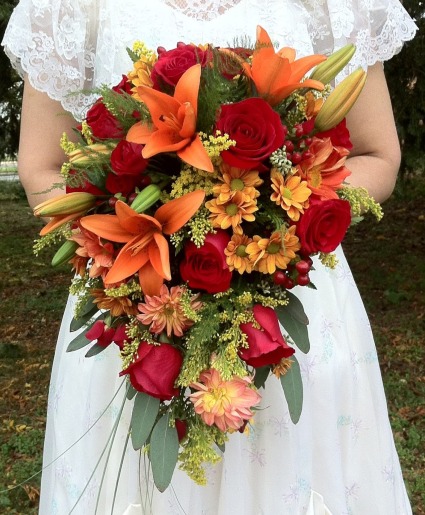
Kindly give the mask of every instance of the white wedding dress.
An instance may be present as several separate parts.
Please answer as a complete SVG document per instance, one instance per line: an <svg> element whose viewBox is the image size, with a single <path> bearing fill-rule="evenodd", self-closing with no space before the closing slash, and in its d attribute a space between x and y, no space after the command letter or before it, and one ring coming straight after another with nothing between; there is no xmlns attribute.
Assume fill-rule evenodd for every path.
<svg viewBox="0 0 425 515"><path fill-rule="evenodd" d="M377 355L366 314L345 257L338 249L339 265L333 272L317 264L312 277L318 291L300 288L295 292L302 301L310 320L311 351L305 355L298 351L305 391L303 413L297 426L291 423L279 381L272 377L263 393L262 407L248 436L237 433L230 437L222 462L207 471L209 486L199 487L178 470L165 494L154 493L150 506L154 515L182 514L199 515L407 515L411 513L389 422ZM3 44L14 65L27 75L34 86L58 100L79 119L94 97L68 94L104 83L114 84L132 67L125 50L137 38L151 47L173 48L178 41L201 43L232 44L237 37L249 36L254 42L256 25L260 23L280 46L294 46L300 55L329 52L351 40L359 48L350 68L369 65L391 58L417 30L398 0L37 0L22 0L10 21ZM49 400L40 509L41 515L65 515L71 512L80 515L94 515L105 455L92 479L91 475L109 437L122 401L124 387L108 406L119 385L120 358L114 345L94 358L83 358L86 350L64 353L71 336L68 330L73 308L70 298L63 320L53 368ZM152 493L151 479L144 474L144 460L128 445L113 512L117 515L142 515L147 492ZM131 408L128 402L110 455L97 513L103 515L111 513L118 468L124 447Z"/></svg>

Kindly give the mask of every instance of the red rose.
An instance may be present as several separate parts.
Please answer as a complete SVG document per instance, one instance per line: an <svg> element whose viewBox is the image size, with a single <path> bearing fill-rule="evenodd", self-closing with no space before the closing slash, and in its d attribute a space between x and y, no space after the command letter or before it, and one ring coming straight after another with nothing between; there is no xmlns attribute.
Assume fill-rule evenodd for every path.
<svg viewBox="0 0 425 515"><path fill-rule="evenodd" d="M132 386L138 391L145 393L161 400L169 400L173 397L179 394L179 390L175 386L175 382L180 372L183 360L181 352L171 345L167 344L153 345L146 342L141 342L138 348L136 360L125 370L119 375L129 374Z"/></svg>
<svg viewBox="0 0 425 515"><path fill-rule="evenodd" d="M350 134L347 128L346 123L345 117L337 126L327 131L315 134L316 137L322 139L329 137L334 147L343 147L350 151L353 147L350 138Z"/></svg>
<svg viewBox="0 0 425 515"><path fill-rule="evenodd" d="M163 83L167 84L173 87L177 84L183 73L193 66L199 63L204 67L206 63L210 53L199 48L193 45L188 45L180 42L176 48L169 51L159 50L159 57L152 70L151 77L155 88L159 89Z"/></svg>
<svg viewBox="0 0 425 515"><path fill-rule="evenodd" d="M121 140L114 149L111 154L111 166L115 173L119 175L124 174L140 174L146 169L148 162L145 158L142 157L142 151L143 145L126 141L127 140Z"/></svg>
<svg viewBox="0 0 425 515"><path fill-rule="evenodd" d="M252 323L248 323L240 324L241 330L247 335L249 347L240 349L239 354L242 360L244 360L247 364L256 368L278 363L284 358L291 356L295 352L293 348L288 346L281 333L277 316L273 308L256 305L252 308L255 320L260 325L260 329L255 328Z"/></svg>
<svg viewBox="0 0 425 515"><path fill-rule="evenodd" d="M91 129L94 137L98 139L105 139L109 138L118 139L123 137L124 133L119 121L108 111L106 107L100 99L91 107L87 113L86 120L87 123Z"/></svg>
<svg viewBox="0 0 425 515"><path fill-rule="evenodd" d="M236 145L221 153L223 160L232 166L244 169L255 169L275 151L282 146L285 139L286 133L279 116L262 98L250 98L237 103L223 105L216 125L216 129L229 135L230 139L235 141Z"/></svg>
<svg viewBox="0 0 425 515"><path fill-rule="evenodd" d="M312 200L310 206L301 217L297 227L297 234L300 239L303 251L309 254L319 252L333 252L342 241L351 222L351 211L349 202L341 199L330 199L325 201L317 200Z"/></svg>
<svg viewBox="0 0 425 515"><path fill-rule="evenodd" d="M224 252L231 237L224 231L218 230L216 234L208 234L205 239L204 245L199 248L192 242L188 242L185 247L185 257L180 266L180 272L183 280L187 282L190 288L204 290L210 293L216 293L225 291L229 289L232 274L229 270Z"/></svg>
<svg viewBox="0 0 425 515"><path fill-rule="evenodd" d="M126 75L122 75L122 79L121 80L116 86L112 87L112 90L121 94L124 93L131 94L131 91L133 87L133 85Z"/></svg>
<svg viewBox="0 0 425 515"><path fill-rule="evenodd" d="M85 334L86 338L91 341L97 340L96 343L101 346L106 347L113 342L117 344L121 349L123 346L123 342L128 339L126 332L126 325L121 325L116 328L112 328L105 324L102 320L97 320L92 326Z"/></svg>
<svg viewBox="0 0 425 515"><path fill-rule="evenodd" d="M116 175L111 173L107 175L106 183L106 187L107 191L113 195L120 193L125 196L128 196L129 194L134 192L137 187L142 187L144 183L147 176L141 175L128 174Z"/></svg>

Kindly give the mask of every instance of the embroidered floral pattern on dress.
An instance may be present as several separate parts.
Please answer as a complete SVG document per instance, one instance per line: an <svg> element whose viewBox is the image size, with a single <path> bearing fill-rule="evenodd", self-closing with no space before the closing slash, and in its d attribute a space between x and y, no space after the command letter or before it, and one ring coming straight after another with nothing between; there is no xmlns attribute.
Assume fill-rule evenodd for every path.
<svg viewBox="0 0 425 515"><path fill-rule="evenodd" d="M201 20L211 20L221 15L229 9L230 9L243 0L169 0L165 0L166 4L175 9L182 12L186 16Z"/></svg>

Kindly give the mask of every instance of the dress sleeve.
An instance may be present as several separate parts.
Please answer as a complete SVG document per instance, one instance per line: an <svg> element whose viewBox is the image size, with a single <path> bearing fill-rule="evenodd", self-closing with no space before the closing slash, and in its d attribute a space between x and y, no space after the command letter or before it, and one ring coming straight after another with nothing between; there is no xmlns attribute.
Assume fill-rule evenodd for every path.
<svg viewBox="0 0 425 515"><path fill-rule="evenodd" d="M418 28L399 0L301 0L300 5L304 13L307 26L316 53L328 54L348 43L354 43L356 47L356 53L349 65L344 71L345 75L359 67L366 68L378 62L383 62L391 58L400 51L405 42L413 39ZM343 79L340 75L339 80Z"/></svg>
<svg viewBox="0 0 425 515"><path fill-rule="evenodd" d="M21 0L13 12L7 27L2 44L12 64L22 76L26 76L34 88L48 94L52 99L60 101L65 109L73 114L77 119L81 119L85 111L95 98L93 93L84 93L92 90L94 83L94 65L96 53L96 28L92 24L96 17L97 1L93 0Z"/></svg>

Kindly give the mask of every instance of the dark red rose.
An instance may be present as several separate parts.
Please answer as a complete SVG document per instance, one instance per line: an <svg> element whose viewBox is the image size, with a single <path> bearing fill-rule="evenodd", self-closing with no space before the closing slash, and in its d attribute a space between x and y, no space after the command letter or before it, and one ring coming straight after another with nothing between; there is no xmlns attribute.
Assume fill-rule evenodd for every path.
<svg viewBox="0 0 425 515"><path fill-rule="evenodd" d="M96 344L105 347L113 342L117 344L121 349L124 341L128 339L126 332L126 325L121 325L116 328L111 327L105 324L103 320L97 320L92 326L85 334L86 338L91 341L97 340Z"/></svg>
<svg viewBox="0 0 425 515"><path fill-rule="evenodd" d="M180 42L176 48L168 51L163 50L159 53L159 57L152 70L151 77L155 88L159 89L164 83L174 87L186 70L199 63L204 67L209 58L210 52L201 49L193 45L188 45Z"/></svg>
<svg viewBox="0 0 425 515"><path fill-rule="evenodd" d="M122 127L116 118L108 111L100 98L87 112L86 120L92 131L94 137L98 139L105 139L109 138L116 139L122 138L124 134Z"/></svg>
<svg viewBox="0 0 425 515"><path fill-rule="evenodd" d="M183 280L188 283L189 288L204 290L210 293L216 293L225 291L229 289L232 274L229 270L224 252L231 237L224 231L218 230L216 234L208 234L205 239L204 245L199 248L192 242L187 243L184 250L185 256L180 266L180 272Z"/></svg>
<svg viewBox="0 0 425 515"><path fill-rule="evenodd" d="M328 200L312 200L309 207L301 217L297 225L297 234L301 242L303 252L309 254L319 252L333 252L342 241L351 222L351 211L349 202L341 199L332 199Z"/></svg>
<svg viewBox="0 0 425 515"><path fill-rule="evenodd" d="M316 137L322 139L329 137L334 147L342 146L348 150L352 150L353 146L350 139L350 134L348 129L346 125L346 119L344 118L337 126L327 131L315 134Z"/></svg>
<svg viewBox="0 0 425 515"><path fill-rule="evenodd" d="M173 397L179 394L179 390L175 386L175 382L180 372L183 360L181 352L176 348L171 345L164 343L157 345L148 344L147 342L141 342L138 348L136 360L124 371L119 375L129 374L132 386L138 391L145 393L161 400L169 400Z"/></svg>
<svg viewBox="0 0 425 515"><path fill-rule="evenodd" d="M230 139L235 141L237 145L221 153L223 160L232 166L244 169L255 169L276 150L283 145L286 133L279 116L262 98L250 98L237 103L223 105L216 125L216 129L229 135Z"/></svg>
<svg viewBox="0 0 425 515"><path fill-rule="evenodd" d="M106 182L106 187L107 191L113 195L120 193L124 196L128 196L129 194L134 192L137 187L142 187L144 180L143 180L145 176L141 175L127 174L117 175L113 173L109 173L107 177Z"/></svg>
<svg viewBox="0 0 425 515"><path fill-rule="evenodd" d="M122 139L111 153L111 166L115 173L119 175L124 174L140 174L146 169L148 162L145 158L142 157L142 151L143 145L130 142Z"/></svg>
<svg viewBox="0 0 425 515"><path fill-rule="evenodd" d="M279 363L284 358L286 358L294 354L294 349L288 346L281 333L277 316L275 312L272 308L256 304L253 308L253 312L256 322L260 325L260 329L255 328L252 323L245 323L240 325L241 330L247 335L249 348L240 348L239 353L242 360L244 360L247 364L256 368Z"/></svg>
<svg viewBox="0 0 425 515"><path fill-rule="evenodd" d="M119 93L124 93L131 94L131 90L133 87L132 83L129 81L127 76L126 75L122 75L122 79L121 80L116 86L112 87L112 90Z"/></svg>
<svg viewBox="0 0 425 515"><path fill-rule="evenodd" d="M175 425L177 432L178 437L178 441L180 442L186 437L187 433L187 424L185 420L177 419L175 419Z"/></svg>

